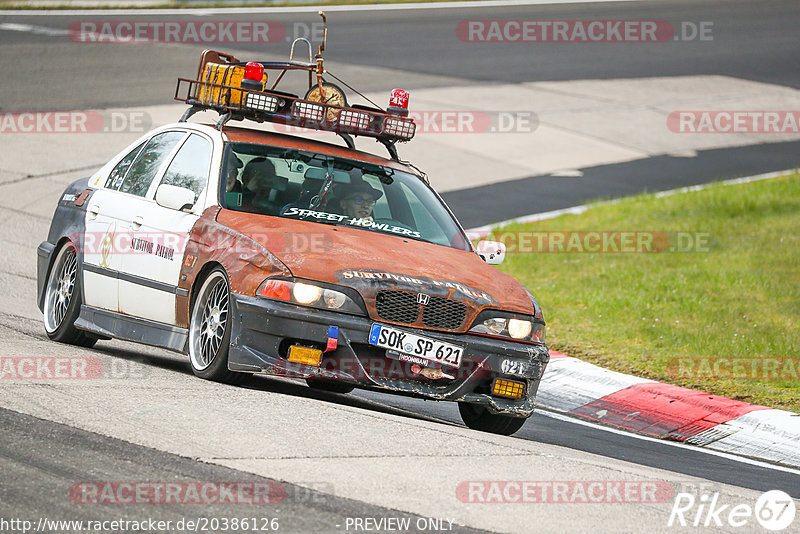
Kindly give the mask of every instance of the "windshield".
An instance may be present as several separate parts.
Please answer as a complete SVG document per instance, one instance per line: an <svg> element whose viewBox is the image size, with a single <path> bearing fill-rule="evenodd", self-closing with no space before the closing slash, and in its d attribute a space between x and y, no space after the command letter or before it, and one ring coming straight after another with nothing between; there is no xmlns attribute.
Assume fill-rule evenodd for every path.
<svg viewBox="0 0 800 534"><path fill-rule="evenodd" d="M452 216L432 190L415 175L383 166L293 149L284 149L255 144L229 143L226 148L220 195L221 205L227 209L335 225L349 226L369 231L425 241L462 250L471 250L468 240Z"/></svg>

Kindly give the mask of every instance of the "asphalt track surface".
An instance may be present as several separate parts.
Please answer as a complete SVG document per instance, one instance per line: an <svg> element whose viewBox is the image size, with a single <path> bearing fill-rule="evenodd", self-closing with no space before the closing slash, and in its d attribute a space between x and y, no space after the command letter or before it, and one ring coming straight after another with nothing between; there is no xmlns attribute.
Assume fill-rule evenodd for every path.
<svg viewBox="0 0 800 534"><path fill-rule="evenodd" d="M796 68L800 42L795 22L800 19L800 3L791 0L749 1L709 1L697 2L657 1L491 8L332 12L329 16L327 68L363 91L389 91L397 82L396 74L388 79L363 67L377 67L406 72L404 84L411 89L464 84L703 75L717 74L800 89L800 71ZM1 22L34 26L34 31L0 31L0 64L19 66L0 85L0 110L63 110L165 104L174 92L175 65L193 64L204 46L189 44L98 44L70 42L64 35L70 25L86 21L221 20L267 20L281 23L291 35L307 35L319 20L313 12L299 15L277 13L266 16L217 14L115 16L90 14L27 16L5 15ZM585 169L581 187L562 179L541 175L442 195L466 228L601 199L800 167L799 143L785 142L699 152L695 159L664 156L627 163ZM713 22L713 39L654 43L481 43L460 41L455 30L463 20L532 19L554 20L588 19L663 20L680 29L683 22ZM273 43L237 43L232 49L242 57L286 58L287 41ZM482 202L484 198L504 199L500 202Z"/></svg>
<svg viewBox="0 0 800 534"><path fill-rule="evenodd" d="M703 451L695 448L675 448L673 443L645 441L625 435L599 431L597 427L589 426L555 417L547 411L537 411L514 437L546 444L575 448L588 452L651 467L660 468L717 482L763 491L775 488L780 489L795 497L800 494L800 477L793 473L777 472L771 469L752 465L744 465L726 458L710 456ZM461 424L457 408L450 403L423 401L424 411L419 409L420 401L373 392L359 391L352 394L414 413L421 413L452 424ZM665 462L665 457L674 459Z"/></svg>
<svg viewBox="0 0 800 534"><path fill-rule="evenodd" d="M800 88L800 72L796 69L800 37L796 29L800 5L794 0L703 0L550 5L494 8L337 12L329 13L329 39L325 56L331 70L337 64L376 66L430 76L415 87L435 86L441 77L476 83L496 82L500 83L714 74ZM0 63L23 65L0 88L0 102L5 109L18 109L36 102L19 103L30 95L41 95L40 105L64 110L116 106L160 104L174 91L175 70L172 65L194 64L203 45L64 44L63 36L49 36L43 32L1 32ZM679 28L681 22L713 22L713 41L677 41L670 43L490 43L462 42L455 31L462 20L533 19L547 20L598 19L664 20ZM314 13L298 15L275 13L267 16L239 15L145 15L120 17L127 21L178 20L275 20L291 30L296 22L308 25L320 21ZM65 30L74 22L116 20L110 15L53 15L42 16L5 15L2 21ZM274 43L237 43L236 50L284 58L289 44L282 41ZM352 80L362 90L390 88L398 79L384 80L365 73Z"/></svg>
<svg viewBox="0 0 800 534"><path fill-rule="evenodd" d="M646 192L653 192L701 184L713 180L723 180L797 168L800 163L800 142L783 142L699 151L694 158L664 155L628 162L578 169L583 173L578 186L568 178L557 176L537 176L443 193L442 197L453 210L465 228L474 228L504 220L576 206L599 199L611 199ZM503 200L496 202L485 202L487 198Z"/></svg>
<svg viewBox="0 0 800 534"><path fill-rule="evenodd" d="M331 33L327 57L332 64L360 63L404 70L417 76L418 87L452 85L455 78L467 83L504 82L706 74L723 74L800 89L800 71L796 70L800 38L795 26L800 18L800 3L793 1L750 2L704 1L545 6L497 9L363 12L337 16L336 31ZM160 104L174 88L174 70L164 65L193 63L201 46L165 45L67 45L44 32L0 31L0 65L17 67L0 85L1 109L77 109ZM45 516L56 503L75 517L75 510L64 499L63 486L88 477L113 480L157 480L166 473L191 480L258 480L252 476L0 409L3 433L0 449L0 512L5 516ZM467 227L516 216L575 205L588 201L800 166L799 143L777 143L698 153L697 158L657 158L584 170L580 190L567 181L537 177L535 197L476 215L475 197L513 199L533 188L533 181L520 180L444 195ZM518 439L561 446L755 490L781 489L800 499L800 480L797 475L670 445L614 433L541 413L535 415L516 435ZM459 20L530 18L534 12L537 18L559 19L620 18L715 21L714 43L674 43L669 46L550 44L533 49L515 44L466 44L453 37ZM303 385L254 377L244 386L409 417L460 425L455 406L364 392L343 396L311 391ZM385 515L388 511L357 502L329 497L320 490L286 504L298 533L321 524L333 525L344 516ZM2 16L2 21L63 30L76 20L107 19L98 15ZM190 373L188 364L176 364L172 358L151 357L150 364L182 374ZM357 76L353 81L365 90L386 89L386 81ZM136 351L133 345L115 342L97 345L103 351ZM143 510L163 519L179 515L172 508ZM267 47L266 52L283 58L286 44ZM298 18L291 15L276 15L269 18L291 24ZM220 517L229 510L217 509L202 512ZM83 513L96 519L104 514L95 509ZM30 335L29 325L18 330L20 336ZM152 21L152 15L133 18ZM688 169L696 178L686 179ZM138 518L142 510L130 510Z"/></svg>
<svg viewBox="0 0 800 534"><path fill-rule="evenodd" d="M34 518L45 517L52 519L75 517L76 500L82 500L81 493L68 492L77 480L90 483L97 480L135 480L156 482L187 483L202 481L274 484L272 480L150 449L0 408L0 425L3 429L3 438L0 442L0 467L3 473L3 483L0 487L0 517ZM281 489L274 490L275 504L259 512L259 520L278 518L279 531L299 533L319 531L321 525L330 525L332 529L345 525L347 517L395 517L416 520L418 516L378 507L289 484L278 483ZM182 519L243 517L242 503L190 504L183 506L159 506L143 503L122 507L104 504L89 504L88 516L97 521L121 520L138 521L150 517L176 524ZM477 533L482 531L453 524L452 532ZM87 465L87 458L91 458L91 466Z"/></svg>

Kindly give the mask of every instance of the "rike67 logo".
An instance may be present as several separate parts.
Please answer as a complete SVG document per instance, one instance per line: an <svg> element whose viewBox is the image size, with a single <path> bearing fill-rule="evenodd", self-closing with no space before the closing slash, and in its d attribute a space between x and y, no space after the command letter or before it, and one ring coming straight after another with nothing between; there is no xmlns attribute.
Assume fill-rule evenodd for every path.
<svg viewBox="0 0 800 534"><path fill-rule="evenodd" d="M754 504L721 502L719 493L703 493L699 497L691 493L676 493L673 505L668 521L668 526L718 527L731 528L750 527L747 531L752 531L754 519L762 527L770 531L782 531L792 525L796 514L796 506L794 500L786 493L780 490L773 490L763 493Z"/></svg>

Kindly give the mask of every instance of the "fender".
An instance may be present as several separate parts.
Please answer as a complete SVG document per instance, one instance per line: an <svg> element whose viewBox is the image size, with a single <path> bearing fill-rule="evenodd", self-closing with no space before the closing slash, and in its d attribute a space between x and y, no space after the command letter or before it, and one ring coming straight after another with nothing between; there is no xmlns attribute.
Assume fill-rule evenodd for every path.
<svg viewBox="0 0 800 534"><path fill-rule="evenodd" d="M77 248L78 276L82 277L83 261L83 239L85 231L85 223L87 202L94 190L88 186L89 178L83 178L72 183L64 190L59 199L52 220L48 235L47 241L42 242L37 249L37 304L40 310L43 311L45 285L51 268L54 253L58 245L65 239L70 239Z"/></svg>

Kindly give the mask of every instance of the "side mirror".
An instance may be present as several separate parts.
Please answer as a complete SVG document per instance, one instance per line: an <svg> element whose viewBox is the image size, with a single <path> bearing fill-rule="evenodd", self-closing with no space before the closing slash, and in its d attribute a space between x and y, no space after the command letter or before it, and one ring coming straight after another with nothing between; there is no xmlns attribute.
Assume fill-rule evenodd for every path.
<svg viewBox="0 0 800 534"><path fill-rule="evenodd" d="M178 211L190 210L195 202L195 195L193 191L189 189L177 186L166 184L160 184L157 189L155 199L160 206Z"/></svg>
<svg viewBox="0 0 800 534"><path fill-rule="evenodd" d="M477 243L476 250L479 256L487 263L491 265L498 265L503 263L506 253L506 247L504 243L492 241L482 240Z"/></svg>

